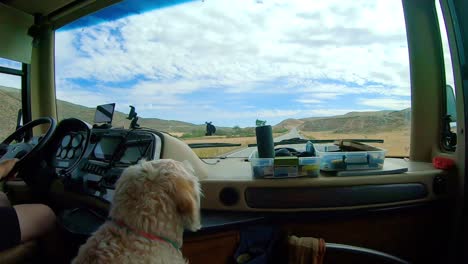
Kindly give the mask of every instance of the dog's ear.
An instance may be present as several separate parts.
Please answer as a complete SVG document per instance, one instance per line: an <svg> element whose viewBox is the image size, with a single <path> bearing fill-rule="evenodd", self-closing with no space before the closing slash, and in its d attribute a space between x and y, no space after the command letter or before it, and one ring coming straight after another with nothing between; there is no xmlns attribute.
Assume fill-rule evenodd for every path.
<svg viewBox="0 0 468 264"><path fill-rule="evenodd" d="M193 231L198 230L200 227L199 204L198 199L198 190L194 183L186 179L182 178L175 178L175 189L174 198L178 213L182 216L184 227L189 229Z"/></svg>

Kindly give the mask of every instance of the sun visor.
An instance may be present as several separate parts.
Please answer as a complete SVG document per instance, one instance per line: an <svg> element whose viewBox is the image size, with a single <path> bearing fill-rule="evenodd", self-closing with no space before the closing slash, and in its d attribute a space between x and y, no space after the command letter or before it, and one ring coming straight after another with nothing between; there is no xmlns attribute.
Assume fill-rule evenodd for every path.
<svg viewBox="0 0 468 264"><path fill-rule="evenodd" d="M1 42L0 49L0 57L25 63L30 63L32 51L32 38L27 34L29 27L33 25L34 21L34 17L30 15L0 3L0 38Z"/></svg>

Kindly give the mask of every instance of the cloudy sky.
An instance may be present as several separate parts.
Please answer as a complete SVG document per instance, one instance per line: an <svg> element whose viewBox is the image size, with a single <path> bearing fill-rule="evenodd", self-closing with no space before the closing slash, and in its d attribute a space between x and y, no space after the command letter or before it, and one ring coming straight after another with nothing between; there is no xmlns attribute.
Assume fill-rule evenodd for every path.
<svg viewBox="0 0 468 264"><path fill-rule="evenodd" d="M131 0L60 29L56 34L56 90L59 99L91 107L105 103L115 102L119 111L127 112L130 104L136 106L139 116L178 120L196 123L209 121L222 126L253 126L257 118L275 124L284 119L342 114L352 111L387 110L400 110L410 106L409 62L403 12L400 0L320 1L273 1L267 0L245 1L211 0L189 2L143 12L133 10L129 16L120 16L126 9L134 7L133 2L141 6L141 0Z"/></svg>

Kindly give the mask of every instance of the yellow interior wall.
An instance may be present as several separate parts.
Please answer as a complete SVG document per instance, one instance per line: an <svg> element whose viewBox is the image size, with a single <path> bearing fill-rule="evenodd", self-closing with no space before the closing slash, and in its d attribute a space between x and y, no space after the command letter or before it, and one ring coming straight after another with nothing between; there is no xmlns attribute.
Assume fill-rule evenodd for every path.
<svg viewBox="0 0 468 264"><path fill-rule="evenodd" d="M0 38L1 42L0 47L0 57L12 60L26 63L30 63L31 57L32 38L27 35L28 28L34 23L34 18L30 15L9 7L1 3L0 4Z"/></svg>
<svg viewBox="0 0 468 264"><path fill-rule="evenodd" d="M41 27L41 33L39 37L39 41L37 46L33 47L31 69L31 100L32 118L35 119L39 117L49 116L57 119L55 92L55 86L54 71L55 67L54 54L54 47L55 35L50 24L43 24Z"/></svg>
<svg viewBox="0 0 468 264"><path fill-rule="evenodd" d="M403 2L407 33L410 62L412 114L411 122L411 136L410 159L417 161L425 161L430 162L432 158L433 149L440 149L440 133L442 125L441 119L444 113L443 107L445 80L443 56L439 27L435 10L435 0L429 0L419 1L405 0Z"/></svg>

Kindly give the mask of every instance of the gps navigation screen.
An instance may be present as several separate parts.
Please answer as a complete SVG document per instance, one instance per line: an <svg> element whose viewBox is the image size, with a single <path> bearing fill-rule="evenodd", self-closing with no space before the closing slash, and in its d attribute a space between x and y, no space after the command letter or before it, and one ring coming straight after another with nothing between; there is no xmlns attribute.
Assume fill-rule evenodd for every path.
<svg viewBox="0 0 468 264"><path fill-rule="evenodd" d="M122 139L119 137L103 137L96 145L93 152L94 156L96 159L106 161L110 161Z"/></svg>

